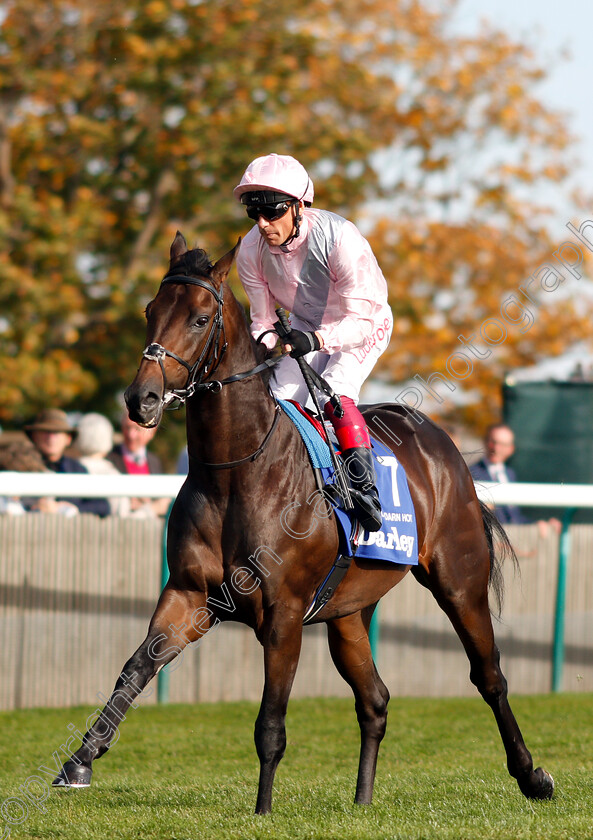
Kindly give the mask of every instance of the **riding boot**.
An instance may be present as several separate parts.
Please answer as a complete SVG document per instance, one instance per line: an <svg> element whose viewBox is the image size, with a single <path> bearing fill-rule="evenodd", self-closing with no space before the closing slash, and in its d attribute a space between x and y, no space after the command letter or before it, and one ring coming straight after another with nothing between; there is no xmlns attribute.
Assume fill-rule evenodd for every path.
<svg viewBox="0 0 593 840"><path fill-rule="evenodd" d="M352 487L351 493L357 518L362 526L367 531L379 531L382 525L381 508L376 482L376 475L371 450L364 447L356 447L342 452L342 459L345 465Z"/></svg>

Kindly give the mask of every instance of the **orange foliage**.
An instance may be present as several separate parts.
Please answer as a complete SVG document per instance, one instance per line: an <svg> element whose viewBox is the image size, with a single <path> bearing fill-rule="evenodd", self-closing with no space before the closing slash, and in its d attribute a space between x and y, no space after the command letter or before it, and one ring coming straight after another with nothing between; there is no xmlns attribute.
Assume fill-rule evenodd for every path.
<svg viewBox="0 0 593 840"><path fill-rule="evenodd" d="M133 374L142 342L142 311L161 277L176 228L217 257L247 228L231 191L251 157L271 151L294 154L313 172L318 204L355 218L365 210L372 215L370 238L388 279L397 328L380 373L393 383L441 370L463 336L491 317L551 248L543 228L542 186L564 181L571 139L561 116L545 108L533 92L544 71L530 51L490 26L473 36L453 34L450 23L456 5L388 0L201 0L163 0L89 3L84 0L22 0L8 5L0 30L0 250L1 347L0 422L17 423L45 404L106 410ZM464 412L478 426L505 370L563 349L586 334L590 313L558 295L537 302L533 327L523 332L516 326L492 356L476 364L467 384L478 398Z"/></svg>

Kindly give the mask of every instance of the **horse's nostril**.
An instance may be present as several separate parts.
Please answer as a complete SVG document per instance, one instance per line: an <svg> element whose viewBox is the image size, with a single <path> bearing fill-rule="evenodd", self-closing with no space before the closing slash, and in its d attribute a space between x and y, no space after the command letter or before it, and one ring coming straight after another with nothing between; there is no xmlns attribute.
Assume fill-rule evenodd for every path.
<svg viewBox="0 0 593 840"><path fill-rule="evenodd" d="M144 391L140 388L136 387L132 384L124 393L124 397L128 411L129 416L133 421L141 424L153 419L161 403L161 396L154 391L150 390Z"/></svg>
<svg viewBox="0 0 593 840"><path fill-rule="evenodd" d="M161 401L161 396L153 392L149 392L144 395L140 402L140 406L142 410L147 410L154 409Z"/></svg>

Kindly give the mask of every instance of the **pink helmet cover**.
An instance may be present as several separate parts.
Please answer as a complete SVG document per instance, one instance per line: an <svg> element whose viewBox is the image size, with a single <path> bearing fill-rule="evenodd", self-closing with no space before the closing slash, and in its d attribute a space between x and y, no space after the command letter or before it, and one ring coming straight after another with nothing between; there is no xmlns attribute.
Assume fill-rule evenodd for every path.
<svg viewBox="0 0 593 840"><path fill-rule="evenodd" d="M239 184L233 191L235 197L239 199L245 193L253 190L266 189L285 193L305 202L313 203L314 189L313 183L304 167L293 157L284 155L270 154L254 159L247 167Z"/></svg>

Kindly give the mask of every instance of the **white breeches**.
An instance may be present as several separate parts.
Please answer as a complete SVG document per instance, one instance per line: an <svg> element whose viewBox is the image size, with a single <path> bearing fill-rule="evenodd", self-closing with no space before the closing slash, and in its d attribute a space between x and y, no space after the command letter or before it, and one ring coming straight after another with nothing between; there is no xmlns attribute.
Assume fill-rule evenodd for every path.
<svg viewBox="0 0 593 840"><path fill-rule="evenodd" d="M361 387L370 374L380 356L388 346L391 335L391 327L386 330L380 326L366 345L346 351L340 351L331 355L319 351L311 353L304 357L311 367L324 378L337 395L349 397L357 404ZM277 398L294 400L304 405L307 401L309 394L297 361L288 355L277 365L270 381L272 391ZM293 315L290 319L293 328L309 332L310 327ZM325 394L319 394L321 405L327 401Z"/></svg>

